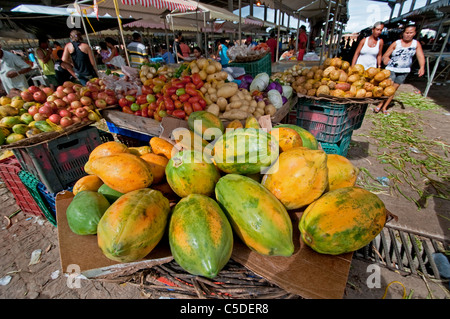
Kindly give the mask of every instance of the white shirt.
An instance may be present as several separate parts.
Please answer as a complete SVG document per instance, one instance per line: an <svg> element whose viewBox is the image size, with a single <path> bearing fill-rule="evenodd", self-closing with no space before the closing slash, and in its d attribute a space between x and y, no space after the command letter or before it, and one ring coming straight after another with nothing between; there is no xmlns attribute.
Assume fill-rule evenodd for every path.
<svg viewBox="0 0 450 319"><path fill-rule="evenodd" d="M12 78L8 78L6 75L9 71L19 71L26 68L30 67L26 62L22 60L22 58L10 52L3 50L3 56L0 60L0 77L3 87L9 95L10 90L14 88L21 90L26 90L29 86L27 82L26 77L22 74Z"/></svg>
<svg viewBox="0 0 450 319"><path fill-rule="evenodd" d="M365 38L364 44L361 50L358 58L356 64L360 64L363 65L365 70L366 70L370 67L377 67L377 56L379 52L379 43L380 39L378 39L376 44L374 47L370 47L369 44L369 37Z"/></svg>
<svg viewBox="0 0 450 319"><path fill-rule="evenodd" d="M391 55L391 58L386 67L386 69L392 71L396 73L410 73L410 67L412 63L412 59L416 52L417 44L417 40L413 40L409 47L403 47L401 39L396 41L396 46L394 50Z"/></svg>

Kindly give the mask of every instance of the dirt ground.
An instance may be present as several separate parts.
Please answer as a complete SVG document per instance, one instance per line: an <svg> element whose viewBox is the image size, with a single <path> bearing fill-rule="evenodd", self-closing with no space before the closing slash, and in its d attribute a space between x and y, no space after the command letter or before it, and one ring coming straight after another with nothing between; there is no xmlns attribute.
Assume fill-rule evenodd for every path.
<svg viewBox="0 0 450 319"><path fill-rule="evenodd" d="M57 234L57 228L41 217L19 213L11 218L12 224L8 229L3 216L9 216L17 211L18 207L4 183L0 183L1 214L0 235L0 299L147 299L149 295L143 295L139 285L127 283L119 284L96 280L83 279L79 288L69 288L67 277L60 268ZM381 299L386 292L385 299L401 299L404 287L406 293L413 299L446 299L450 297L448 280L437 280L415 275L406 275L381 267L381 283L379 287L369 288L367 282L370 273L368 269L370 262L354 258L351 267L345 292L343 299ZM379 194L389 211L398 217L397 221L391 221L389 225L448 242L450 225L450 213L448 201L435 198L430 199L426 207L419 211L414 203L397 194ZM394 106L391 112L420 112L428 125L424 134L430 138L438 138L448 145L450 140L450 93L449 86L434 86L429 94L442 108L432 111L421 111L408 107ZM361 129L354 131L348 157L357 167L367 168L374 177L387 175L383 165L376 157L376 146L367 134L373 129L373 119L383 114L373 114L369 107ZM424 81L401 86L399 91L413 92L424 89ZM40 249L40 257L36 263L32 264L32 253Z"/></svg>

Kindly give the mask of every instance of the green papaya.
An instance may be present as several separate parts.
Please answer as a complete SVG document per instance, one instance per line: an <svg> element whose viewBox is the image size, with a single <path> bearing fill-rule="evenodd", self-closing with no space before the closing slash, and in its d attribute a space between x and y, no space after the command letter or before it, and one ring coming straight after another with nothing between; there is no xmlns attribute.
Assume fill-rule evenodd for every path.
<svg viewBox="0 0 450 319"><path fill-rule="evenodd" d="M12 127L12 131L15 133L25 135L29 128L28 129L28 125L24 124L16 124Z"/></svg>
<svg viewBox="0 0 450 319"><path fill-rule="evenodd" d="M98 189L98 193L102 194L108 201L111 204L115 202L119 197L123 195L124 194L120 192L113 189L107 185L105 184L104 184Z"/></svg>
<svg viewBox="0 0 450 319"><path fill-rule="evenodd" d="M7 144L11 144L19 141L26 138L26 136L22 134L14 133L12 133L6 137L6 142Z"/></svg>
<svg viewBox="0 0 450 319"><path fill-rule="evenodd" d="M89 235L97 233L97 226L101 218L110 205L110 204L106 197L99 193L94 191L82 191L75 196L67 208L66 213L68 224L71 230L78 235Z"/></svg>
<svg viewBox="0 0 450 319"><path fill-rule="evenodd" d="M42 121L36 121L34 125L37 128L43 132L50 132L54 131L54 128L48 123L44 120L40 120Z"/></svg>

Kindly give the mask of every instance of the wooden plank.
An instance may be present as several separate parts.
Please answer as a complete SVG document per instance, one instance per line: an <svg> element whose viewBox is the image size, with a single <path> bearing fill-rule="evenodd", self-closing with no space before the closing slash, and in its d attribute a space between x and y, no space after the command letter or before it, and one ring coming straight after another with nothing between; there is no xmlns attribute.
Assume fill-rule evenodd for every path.
<svg viewBox="0 0 450 319"><path fill-rule="evenodd" d="M119 128L126 129L134 132L152 136L159 136L162 130L161 126L159 122L153 119L135 115L113 110L106 110L102 111L102 115L105 120L113 124Z"/></svg>

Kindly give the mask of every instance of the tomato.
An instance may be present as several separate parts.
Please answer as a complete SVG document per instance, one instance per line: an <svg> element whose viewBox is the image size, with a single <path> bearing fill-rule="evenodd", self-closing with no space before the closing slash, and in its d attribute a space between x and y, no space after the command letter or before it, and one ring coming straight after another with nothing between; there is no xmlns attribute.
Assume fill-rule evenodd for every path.
<svg viewBox="0 0 450 319"><path fill-rule="evenodd" d="M195 90L196 87L194 83L187 83L185 86L186 89L190 88Z"/></svg>
<svg viewBox="0 0 450 319"><path fill-rule="evenodd" d="M174 82L173 81L172 86L178 89L183 88L185 87L185 83L184 83L180 81L176 81L178 82Z"/></svg>
<svg viewBox="0 0 450 319"><path fill-rule="evenodd" d="M140 110L138 110L134 112L134 115L138 116L142 116L142 111Z"/></svg>
<svg viewBox="0 0 450 319"><path fill-rule="evenodd" d="M156 101L149 103L149 108L152 110L156 110L157 106L157 105Z"/></svg>
<svg viewBox="0 0 450 319"><path fill-rule="evenodd" d="M173 111L172 115L178 118L183 119L186 117L186 112L183 110L178 109Z"/></svg>
<svg viewBox="0 0 450 319"><path fill-rule="evenodd" d="M148 109L150 109L146 106L142 108L141 111L143 117L148 117Z"/></svg>
<svg viewBox="0 0 450 319"><path fill-rule="evenodd" d="M147 95L139 95L138 97L137 95L136 102L136 103L140 105L143 104L147 103L148 102L147 99Z"/></svg>
<svg viewBox="0 0 450 319"><path fill-rule="evenodd" d="M174 105L176 109L181 109L183 107L183 103L179 100L175 100L177 101L174 101Z"/></svg>
<svg viewBox="0 0 450 319"><path fill-rule="evenodd" d="M166 110L171 110L172 112L175 108L175 106L172 100L171 99L167 99L164 103L164 104L166 108Z"/></svg>
<svg viewBox="0 0 450 319"><path fill-rule="evenodd" d="M170 96L175 94L176 93L178 89L175 87L172 86L170 87L166 90L166 94Z"/></svg>
<svg viewBox="0 0 450 319"><path fill-rule="evenodd" d="M203 109L199 103L197 102L196 102L192 104L193 111L202 111Z"/></svg>
<svg viewBox="0 0 450 319"><path fill-rule="evenodd" d="M167 82L159 78L154 78L153 80L153 84L156 86L162 86L160 87L165 86L163 85Z"/></svg>
<svg viewBox="0 0 450 319"><path fill-rule="evenodd" d="M158 114L161 118L167 116L167 112L164 110L160 110L158 113Z"/></svg>
<svg viewBox="0 0 450 319"><path fill-rule="evenodd" d="M148 117L151 118L154 116L154 110L150 109L148 109Z"/></svg>
<svg viewBox="0 0 450 319"><path fill-rule="evenodd" d="M202 81L196 84L196 88L197 90L201 88L202 86L203 88L204 82Z"/></svg>
<svg viewBox="0 0 450 319"><path fill-rule="evenodd" d="M189 94L191 96L197 96L198 94L197 90L194 88L189 88L191 87L185 89L187 94Z"/></svg>
<svg viewBox="0 0 450 319"><path fill-rule="evenodd" d="M129 106L124 106L123 108L122 106L122 111L125 113L131 114L135 114L134 113Z"/></svg>
<svg viewBox="0 0 450 319"><path fill-rule="evenodd" d="M180 96L186 93L184 88L181 88L176 90L176 95Z"/></svg>
<svg viewBox="0 0 450 319"><path fill-rule="evenodd" d="M190 83L192 80L190 76L185 75L185 76L182 77L181 80L183 83Z"/></svg>
<svg viewBox="0 0 450 319"><path fill-rule="evenodd" d="M190 115L193 111L192 105L188 102L185 102L183 108L184 106L184 109L187 115Z"/></svg>
<svg viewBox="0 0 450 319"><path fill-rule="evenodd" d="M179 96L175 94L173 94L172 96L171 94L171 98L174 102L175 101L179 99Z"/></svg>
<svg viewBox="0 0 450 319"><path fill-rule="evenodd" d="M203 107L201 108L205 108L207 104L206 102L203 98L199 98L198 101L198 103Z"/></svg>
<svg viewBox="0 0 450 319"><path fill-rule="evenodd" d="M192 96L194 97L190 97L188 100L188 102L192 104L198 102L200 98L199 96Z"/></svg>
<svg viewBox="0 0 450 319"><path fill-rule="evenodd" d="M150 86L146 85L143 85L141 89L141 91L143 95L152 94L153 92L153 91Z"/></svg>
<svg viewBox="0 0 450 319"><path fill-rule="evenodd" d="M125 107L131 105L131 101L130 103L126 98L120 98L118 102L121 107Z"/></svg>
<svg viewBox="0 0 450 319"><path fill-rule="evenodd" d="M157 85L153 88L153 92L156 93L157 93L161 92L162 88L162 85Z"/></svg>
<svg viewBox="0 0 450 319"><path fill-rule="evenodd" d="M179 99L182 103L183 102L189 101L188 100L190 97L190 95L186 93L184 94L180 96L179 95Z"/></svg>
<svg viewBox="0 0 450 319"><path fill-rule="evenodd" d="M153 118L158 121L161 121L162 119L156 111L153 115Z"/></svg>
<svg viewBox="0 0 450 319"><path fill-rule="evenodd" d="M192 81L195 85L196 85L201 82L202 82L200 75L197 73L195 73L191 75Z"/></svg>
<svg viewBox="0 0 450 319"><path fill-rule="evenodd" d="M151 103L156 101L156 99L155 95L151 94L147 94L146 99L148 103Z"/></svg>
<svg viewBox="0 0 450 319"><path fill-rule="evenodd" d="M163 82L167 82L167 77L163 75L159 75L158 78L159 80L160 78Z"/></svg>
<svg viewBox="0 0 450 319"><path fill-rule="evenodd" d="M134 104L131 104L130 109L134 112L140 110L140 105L136 103L132 103Z"/></svg>

